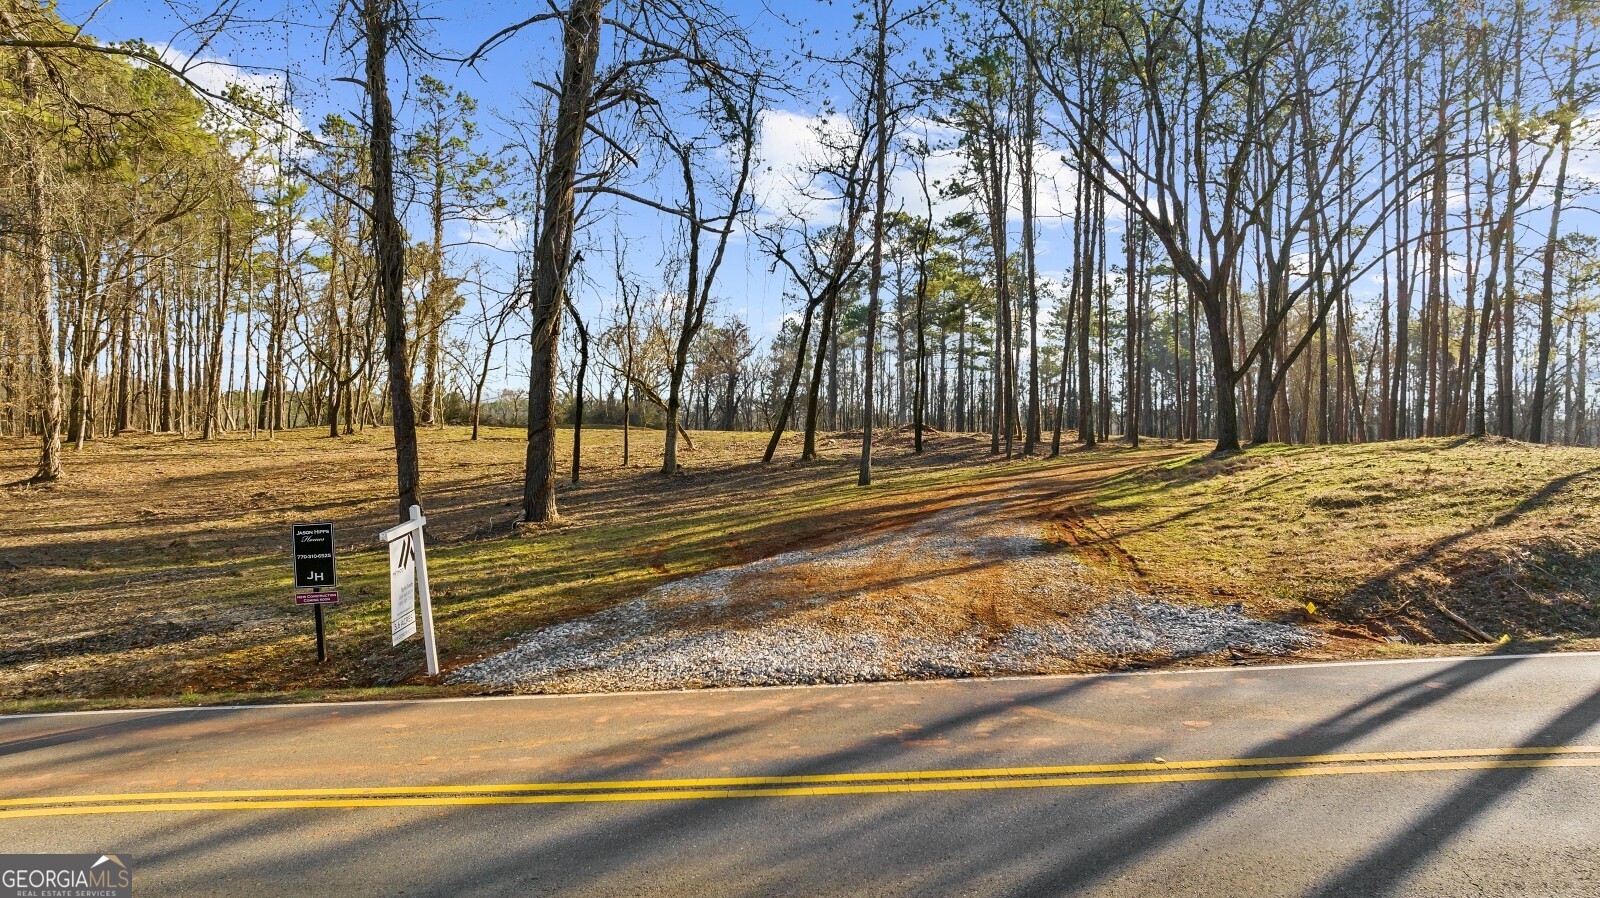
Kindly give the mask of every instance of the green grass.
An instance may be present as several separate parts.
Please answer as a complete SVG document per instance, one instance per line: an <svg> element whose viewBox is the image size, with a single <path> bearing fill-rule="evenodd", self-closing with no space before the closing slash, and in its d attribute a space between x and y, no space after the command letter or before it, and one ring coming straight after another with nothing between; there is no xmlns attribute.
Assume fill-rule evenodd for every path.
<svg viewBox="0 0 1600 898"><path fill-rule="evenodd" d="M127 699L179 701L180 697L358 689L422 682L421 639L390 647L386 554L375 533L393 522L390 434L384 429L334 441L312 431L285 432L272 442L234 438L208 443L152 435L103 440L68 458L68 478L56 488L4 491L0 497L0 606L22 637L0 651L0 701ZM819 462L798 466L788 445L773 466L758 465L764 434L699 433L678 477L659 475L659 432L634 430L634 467L619 468L620 430L586 431L584 482L561 486L557 524L516 527L523 446L522 432L498 429L474 444L459 427L423 433L423 495L430 521L428 560L441 657L450 665L502 649L518 633L627 599L670 579L782 550L789 543L847 532L903 513L907 492L977 480L993 469L977 441L952 437L921 459L886 447L874 487L856 487L852 447L841 443ZM311 611L293 606L287 535L291 522L333 519L338 533L340 604L327 610L330 663L314 665ZM0 446L0 477L27 466L31 446Z"/></svg>
<svg viewBox="0 0 1600 898"><path fill-rule="evenodd" d="M620 431L586 431L583 483L561 486L559 523L517 527L524 439L520 430L490 430L476 443L459 427L422 434L424 499L429 517L429 562L441 654L447 668L504 649L518 634L634 597L667 580L915 519L934 501L981 501L1017 487L1016 475L1041 474L1018 499L1033 515L1077 507L1094 518L1085 560L1104 575L1152 592L1201 601L1243 601L1258 615L1306 622L1305 602L1317 603L1315 622L1368 640L1369 652L1402 652L1381 638L1403 636L1412 647L1468 639L1434 607L1438 602L1519 646L1558 647L1600 632L1600 451L1541 447L1505 441L1430 440L1327 448L1266 446L1220 460L1182 446L1072 451L1055 460L999 461L987 455L987 440L939 436L921 458L899 444L880 448L875 485L855 486L855 442L841 438L815 463L796 465L791 442L770 467L757 464L765 435L701 433L679 476L659 475L660 433L634 430L634 465L620 467ZM68 478L53 489L0 489L0 613L11 632L0 648L0 711L462 694L423 678L420 638L389 646L386 555L375 534L394 522L392 452L387 429L333 440L315 431L285 432L272 441L235 437L208 443L168 436L121 436L68 455ZM333 520L338 531L341 604L327 611L331 662L315 665L310 610L293 606L287 534L291 522ZM18 479L32 466L32 445L0 442L0 483ZM1111 541L1125 554L1092 551L1095 538Z"/></svg>
<svg viewBox="0 0 1600 898"><path fill-rule="evenodd" d="M1362 622L1392 618L1390 630L1407 636L1443 638L1450 625L1428 606L1440 601L1489 630L1519 636L1597 636L1600 587L1600 451L1458 438L1330 447L1263 446L1224 459L1197 452L1113 479L1096 498L1105 524L1152 581L1220 600L1248 600L1279 611L1311 601L1335 617Z"/></svg>

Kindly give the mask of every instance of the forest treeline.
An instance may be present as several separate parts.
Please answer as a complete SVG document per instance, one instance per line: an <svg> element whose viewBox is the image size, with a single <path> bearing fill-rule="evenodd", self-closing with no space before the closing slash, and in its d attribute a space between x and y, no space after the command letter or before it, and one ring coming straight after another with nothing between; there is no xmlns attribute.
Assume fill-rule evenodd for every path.
<svg viewBox="0 0 1600 898"><path fill-rule="evenodd" d="M32 0L0 0L0 433L39 439L38 480L61 476L62 448L135 430L212 436L316 425L335 437L369 426L395 424L402 509L418 496L416 429L445 423L526 425L529 434L524 519L554 518L556 469L576 479L579 461L555 458L556 425L633 422L663 427L668 473L697 429L771 430L768 461L791 429L810 458L823 431L854 431L861 440L861 482L870 482L873 429L908 425L919 452L926 429L987 433L995 453L1057 453L1070 444L1155 437L1213 442L1220 453L1267 441L1330 443L1466 434L1595 445L1600 429L1590 386L1600 249L1590 208L1597 14L1591 3L1512 0L1234 0L858 0L854 25L831 56L795 22L785 47L759 47L741 17L706 0L570 1L534 10L465 51L426 46L412 9L397 0L362 0L328 12L362 102L309 127L294 119L292 81L203 87L184 63L145 44L100 44ZM542 48L547 76L489 114L445 77L490 55ZM763 177L762 136L774 116L826 91L806 153L779 202ZM725 262L746 247L783 282L787 315L766 338L738 313ZM666 258L645 258L616 225L621 214L658 216L672 236ZM495 233L511 245L483 253L459 234ZM1040 254L1044 228L1065 251ZM191 32L230 27L197 17Z"/></svg>

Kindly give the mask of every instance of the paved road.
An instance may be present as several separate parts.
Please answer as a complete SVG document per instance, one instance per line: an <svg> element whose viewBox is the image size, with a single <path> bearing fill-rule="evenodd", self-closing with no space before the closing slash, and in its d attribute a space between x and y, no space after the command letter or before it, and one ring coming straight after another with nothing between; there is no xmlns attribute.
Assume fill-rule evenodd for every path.
<svg viewBox="0 0 1600 898"><path fill-rule="evenodd" d="M0 851L131 854L139 895L675 895L696 896L811 895L1402 896L1600 896L1600 655L1571 655L845 687L105 713L0 718Z"/></svg>

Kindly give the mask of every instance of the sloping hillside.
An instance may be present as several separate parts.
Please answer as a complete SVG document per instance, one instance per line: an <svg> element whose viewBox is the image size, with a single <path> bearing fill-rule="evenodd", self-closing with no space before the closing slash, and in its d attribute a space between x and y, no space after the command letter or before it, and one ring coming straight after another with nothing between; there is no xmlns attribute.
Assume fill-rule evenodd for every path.
<svg viewBox="0 0 1600 898"><path fill-rule="evenodd" d="M1265 612L1311 602L1334 631L1357 638L1457 642L1509 635L1514 640L1600 636L1600 450L1538 446L1500 439L1464 440L1459 438L1334 447L1262 447L1228 459L1210 459L1200 452L1113 477L1094 499L1095 540L1119 547L1125 570L1146 583L1168 586L1195 597L1244 602Z"/></svg>
<svg viewBox="0 0 1600 898"><path fill-rule="evenodd" d="M386 568L373 536L389 519L391 480L383 431L335 441L296 431L271 442L138 437L99 441L74 457L71 477L52 488L0 490L0 608L13 636L0 650L0 707L36 707L45 702L198 701L378 688L572 690L1097 670L1168 664L1224 664L1287 656L1318 659L1453 652L1509 634L1510 647L1600 647L1600 451L1538 447L1506 441L1426 441L1329 448L1263 447L1220 461L1189 445L1074 449L1055 459L998 459L978 436L933 434L927 455L911 456L903 434L885 435L877 484L854 486L854 444L841 434L815 463L758 465L761 434L704 434L681 477L616 466L617 433L601 430L585 443L585 484L562 490L564 521L551 528L514 527L522 435L496 432L476 444L453 430L429 433L424 453L435 604L444 666L463 686L443 687L423 679L417 642L389 646ZM286 538L291 521L321 519L339 527L342 603L329 614L331 661L312 664L309 616L291 603ZM17 443L0 450L0 474L24 474L33 447Z"/></svg>

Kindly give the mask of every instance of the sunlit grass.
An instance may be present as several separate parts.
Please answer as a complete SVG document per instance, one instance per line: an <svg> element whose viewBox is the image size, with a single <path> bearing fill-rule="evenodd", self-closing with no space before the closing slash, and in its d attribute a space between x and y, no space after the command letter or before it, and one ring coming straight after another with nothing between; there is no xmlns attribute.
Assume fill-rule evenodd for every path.
<svg viewBox="0 0 1600 898"><path fill-rule="evenodd" d="M234 435L209 443L168 436L134 435L92 442L83 454L68 454L68 477L59 487L0 492L0 575L13 563L28 573L0 580L0 601L31 643L8 677L0 670L0 700L66 691L78 695L168 696L301 688L334 689L406 682L421 672L418 640L390 648L387 563L375 533L395 520L390 433L381 429L333 440L318 431L296 430L266 440ZM903 493L981 477L993 468L977 440L944 437L942 451L917 460L900 447L885 447L873 488L854 485L855 444L840 440L818 463L795 465L796 446L786 444L772 466L757 465L765 433L697 433L695 451L682 454L683 471L672 479L660 475L660 432L634 429L632 466L620 468L620 428L586 430L582 484L567 484L571 432L561 431L560 521L552 525L516 527L525 436L519 429L489 429L474 443L464 427L422 432L423 501L430 519L428 557L440 652L449 661L466 660L505 646L506 637L634 596L664 581L761 554L773 546L853 523L847 509L860 506L865 516L886 513ZM340 605L327 609L331 663L310 665L310 610L293 607L287 535L291 522L334 520L338 540ZM0 477L27 468L32 446L0 444ZM41 674L58 667L61 679Z"/></svg>
<svg viewBox="0 0 1600 898"><path fill-rule="evenodd" d="M1509 615L1506 627L1590 634L1568 611L1584 607L1592 630L1600 587L1600 450L1538 446L1510 441L1453 438L1328 447L1265 446L1219 460L1202 451L1114 479L1099 496L1103 520L1152 579L1223 600L1274 598L1293 605L1311 601L1350 618L1400 606L1410 598L1438 598L1488 618ZM1520 599L1523 609L1508 609L1507 599Z"/></svg>

